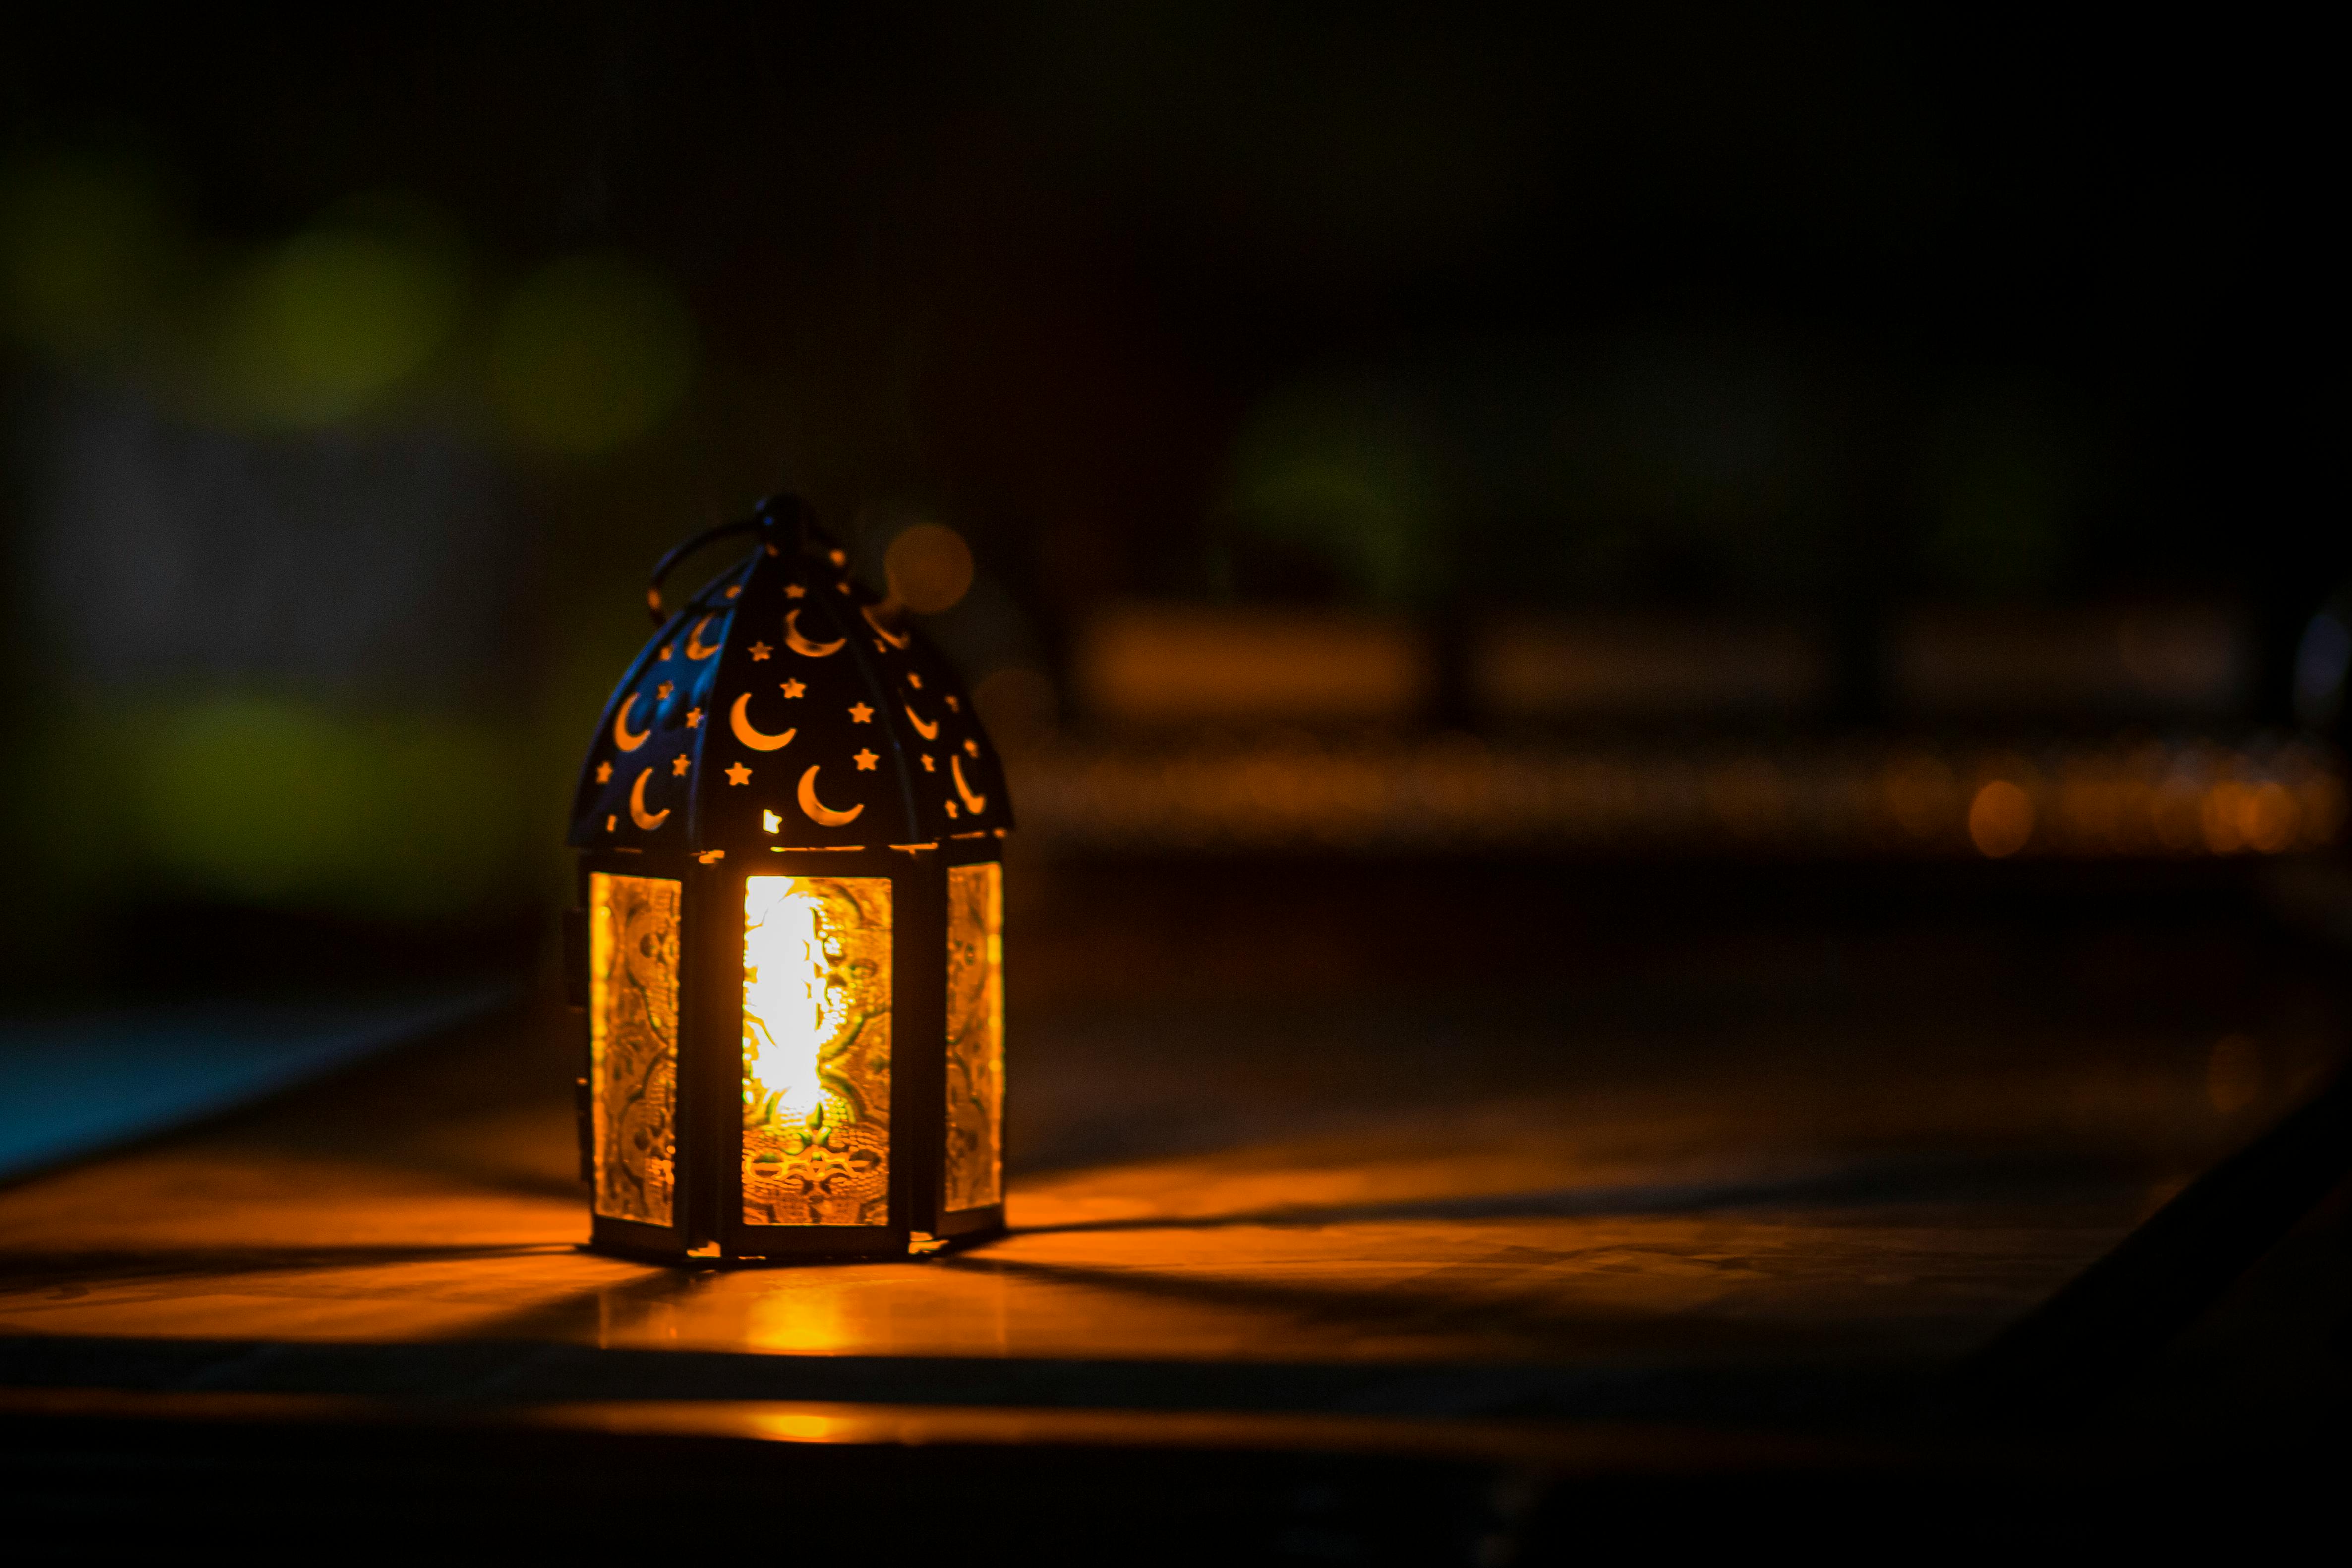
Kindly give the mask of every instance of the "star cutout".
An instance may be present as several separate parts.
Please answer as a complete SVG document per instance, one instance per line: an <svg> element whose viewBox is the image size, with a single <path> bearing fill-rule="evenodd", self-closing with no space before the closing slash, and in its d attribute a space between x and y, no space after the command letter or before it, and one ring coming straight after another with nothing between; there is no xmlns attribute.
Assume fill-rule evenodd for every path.
<svg viewBox="0 0 2352 1568"><path fill-rule="evenodd" d="M918 690L921 689L922 684L919 674L910 671L908 675L908 679L911 687Z"/></svg>
<svg viewBox="0 0 2352 1568"><path fill-rule="evenodd" d="M975 739L967 738L963 743L963 747L967 754L976 758L979 753L979 747Z"/></svg>
<svg viewBox="0 0 2352 1568"><path fill-rule="evenodd" d="M879 758L869 749L863 748L853 757L858 771L875 771Z"/></svg>
<svg viewBox="0 0 2352 1568"><path fill-rule="evenodd" d="M672 693L674 686L673 683L664 682L658 685L656 693L657 700L667 700Z"/></svg>
<svg viewBox="0 0 2352 1568"><path fill-rule="evenodd" d="M804 684L794 678L781 684L781 690L787 698L799 698L803 695L805 688Z"/></svg>
<svg viewBox="0 0 2352 1568"><path fill-rule="evenodd" d="M683 777L688 772L690 766L690 759L687 755L681 754L673 760L672 770L675 776Z"/></svg>
<svg viewBox="0 0 2352 1568"><path fill-rule="evenodd" d="M944 699L947 706L952 711L961 711L960 700L954 695L949 695Z"/></svg>
<svg viewBox="0 0 2352 1568"><path fill-rule="evenodd" d="M787 597L793 600L798 600L803 598L805 594L805 588L799 584L794 583L787 585L784 591Z"/></svg>
<svg viewBox="0 0 2352 1568"><path fill-rule="evenodd" d="M664 645L660 651L659 655L660 660L666 662L671 660L674 650L674 645Z"/></svg>
<svg viewBox="0 0 2352 1568"><path fill-rule="evenodd" d="M870 722L874 710L866 705L860 703L852 706L848 711L854 723L866 724Z"/></svg>
<svg viewBox="0 0 2352 1568"><path fill-rule="evenodd" d="M599 784L609 782L614 769L610 762L600 763L595 772L596 780Z"/></svg>
<svg viewBox="0 0 2352 1568"><path fill-rule="evenodd" d="M728 768L725 771L730 786L740 786L748 784L751 776L751 770L746 766L739 762Z"/></svg>
<svg viewBox="0 0 2352 1568"><path fill-rule="evenodd" d="M935 759L928 754L922 754L920 760L926 772L936 772Z"/></svg>
<svg viewBox="0 0 2352 1568"><path fill-rule="evenodd" d="M772 646L761 643L755 643L750 646L750 654L753 662L764 662L770 658L772 651Z"/></svg>
<svg viewBox="0 0 2352 1568"><path fill-rule="evenodd" d="M702 711L698 707L689 709L687 718L687 724L689 728L699 727L702 717Z"/></svg>
<svg viewBox="0 0 2352 1568"><path fill-rule="evenodd" d="M944 803L948 814L950 820L956 820L960 815L958 806L954 801L949 800Z"/></svg>

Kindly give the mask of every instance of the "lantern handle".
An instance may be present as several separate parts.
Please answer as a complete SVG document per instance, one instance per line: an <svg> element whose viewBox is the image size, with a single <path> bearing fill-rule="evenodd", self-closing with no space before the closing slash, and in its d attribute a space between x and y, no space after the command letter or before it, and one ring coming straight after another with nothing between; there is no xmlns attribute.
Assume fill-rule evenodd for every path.
<svg viewBox="0 0 2352 1568"><path fill-rule="evenodd" d="M700 549L719 539L740 534L781 528L788 523L798 522L803 545L814 528L810 508L799 497L787 492L763 498L750 516L707 528L664 554L653 568L646 594L649 612L656 625L665 623L668 614L663 604L662 589L666 578L677 564Z"/></svg>

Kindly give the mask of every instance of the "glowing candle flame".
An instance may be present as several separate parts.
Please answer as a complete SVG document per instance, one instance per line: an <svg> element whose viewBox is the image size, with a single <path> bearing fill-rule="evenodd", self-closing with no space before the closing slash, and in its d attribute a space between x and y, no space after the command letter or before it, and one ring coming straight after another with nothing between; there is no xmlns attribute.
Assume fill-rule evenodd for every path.
<svg viewBox="0 0 2352 1568"><path fill-rule="evenodd" d="M749 1055L747 1097L754 1103L780 1094L775 1113L788 1124L801 1123L825 1100L818 1068L823 1048L839 1030L842 999L827 982L833 963L821 921L822 901L798 889L798 878L756 875L746 880L744 1021Z"/></svg>

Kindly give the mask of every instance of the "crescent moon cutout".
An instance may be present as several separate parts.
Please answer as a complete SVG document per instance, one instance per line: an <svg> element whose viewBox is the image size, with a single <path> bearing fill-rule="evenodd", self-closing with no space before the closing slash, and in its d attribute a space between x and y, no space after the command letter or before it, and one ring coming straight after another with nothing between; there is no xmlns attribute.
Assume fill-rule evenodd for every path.
<svg viewBox="0 0 2352 1568"><path fill-rule="evenodd" d="M869 625L894 648L902 650L908 646L909 639L906 634L894 632L875 616L873 605L866 605L861 612Z"/></svg>
<svg viewBox="0 0 2352 1568"><path fill-rule="evenodd" d="M927 724L909 705L905 705L905 710L919 735L927 741L936 738L939 727L936 722Z"/></svg>
<svg viewBox="0 0 2352 1568"><path fill-rule="evenodd" d="M840 639L828 643L814 643L802 634L797 628L797 617L800 612L797 609L787 613L784 622L786 643L793 651L807 657L825 657L839 651L845 643L845 639Z"/></svg>
<svg viewBox="0 0 2352 1568"><path fill-rule="evenodd" d="M863 803L845 810L836 810L824 806L815 794L815 780L821 765L812 765L801 777L797 791L798 805L811 821L824 826L840 826L848 824L861 815L864 809Z"/></svg>
<svg viewBox="0 0 2352 1568"><path fill-rule="evenodd" d="M647 831L657 830L671 813L667 807L657 812L649 812L646 808L644 800L645 787L655 769L648 768L640 772L630 791L629 808L632 820L638 828Z"/></svg>
<svg viewBox="0 0 2352 1568"><path fill-rule="evenodd" d="M751 693L746 692L739 695L730 710L730 720L732 732L736 739L749 748L763 752L781 749L791 742L796 735L796 727L778 734L770 734L759 731L748 718L748 705Z"/></svg>
<svg viewBox="0 0 2352 1568"><path fill-rule="evenodd" d="M984 812L988 798L974 793L969 787L961 771L961 758L950 752L950 767L952 779L958 792L967 809L975 816Z"/></svg>
<svg viewBox="0 0 2352 1568"><path fill-rule="evenodd" d="M651 728L633 734L627 728L628 716L635 703L640 694L633 692L625 700L615 717L613 728L613 737L616 746L624 752L633 751L642 746L650 736Z"/></svg>
<svg viewBox="0 0 2352 1568"><path fill-rule="evenodd" d="M716 614L705 617L690 630L686 651L688 658L694 661L707 660L721 651L719 645L704 646L699 640L701 632L716 618Z"/></svg>

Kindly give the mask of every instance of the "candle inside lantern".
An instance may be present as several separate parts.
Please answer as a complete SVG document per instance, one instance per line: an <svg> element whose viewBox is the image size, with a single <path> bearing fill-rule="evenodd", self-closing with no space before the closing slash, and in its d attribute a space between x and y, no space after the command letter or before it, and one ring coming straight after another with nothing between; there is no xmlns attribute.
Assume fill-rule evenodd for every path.
<svg viewBox="0 0 2352 1568"><path fill-rule="evenodd" d="M761 1111L784 1124L798 1124L824 1103L818 1061L823 1045L836 1032L846 998L825 984L829 968L818 901L799 887L800 878L756 875L747 879L744 997L746 1109Z"/></svg>
<svg viewBox="0 0 2352 1568"><path fill-rule="evenodd" d="M744 1218L754 1224L874 1225L887 1221L890 1040L890 886L887 878L825 878L753 875L745 879L742 1093Z"/></svg>

